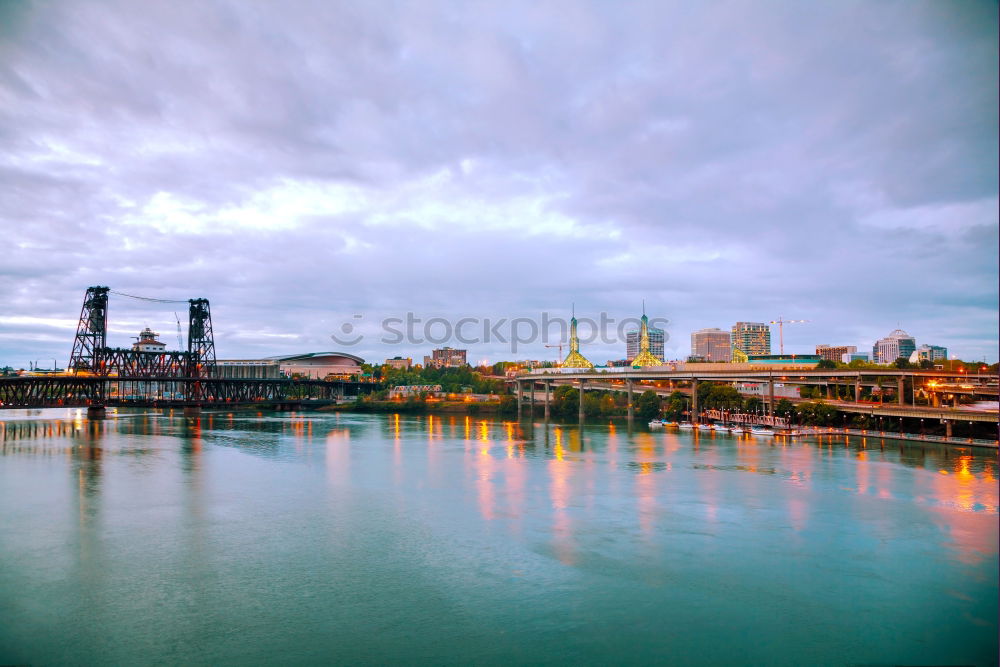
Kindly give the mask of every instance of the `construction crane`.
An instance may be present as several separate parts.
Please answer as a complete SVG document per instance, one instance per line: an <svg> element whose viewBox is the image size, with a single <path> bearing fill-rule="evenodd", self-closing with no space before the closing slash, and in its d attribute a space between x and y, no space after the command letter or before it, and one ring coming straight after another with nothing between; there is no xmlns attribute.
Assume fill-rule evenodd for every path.
<svg viewBox="0 0 1000 667"><path fill-rule="evenodd" d="M175 319L177 323L177 330L178 350L183 352L184 348L181 325L179 318L175 311Z"/></svg>
<svg viewBox="0 0 1000 667"><path fill-rule="evenodd" d="M545 344L544 347L549 348L559 348L559 362L563 359L562 351L564 344L561 343L557 344Z"/></svg>
<svg viewBox="0 0 1000 667"><path fill-rule="evenodd" d="M783 324L804 323L809 322L809 320L784 320L780 315L777 320L773 320L768 323L773 324L779 324L779 346L780 354L784 355L783 346Z"/></svg>

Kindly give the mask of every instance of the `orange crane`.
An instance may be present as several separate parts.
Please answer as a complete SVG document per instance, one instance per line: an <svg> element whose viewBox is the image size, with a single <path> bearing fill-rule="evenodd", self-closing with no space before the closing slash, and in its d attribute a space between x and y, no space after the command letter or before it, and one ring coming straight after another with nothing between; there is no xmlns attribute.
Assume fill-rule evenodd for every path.
<svg viewBox="0 0 1000 667"><path fill-rule="evenodd" d="M558 361L562 361L563 357L562 352L564 345L561 343L552 345L548 344L545 344L544 347L549 348L559 348L559 357Z"/></svg>
<svg viewBox="0 0 1000 667"><path fill-rule="evenodd" d="M784 355L783 346L783 324L805 323L810 321L808 320L784 320L781 316L776 320L771 320L769 324L779 324L779 344L780 354Z"/></svg>

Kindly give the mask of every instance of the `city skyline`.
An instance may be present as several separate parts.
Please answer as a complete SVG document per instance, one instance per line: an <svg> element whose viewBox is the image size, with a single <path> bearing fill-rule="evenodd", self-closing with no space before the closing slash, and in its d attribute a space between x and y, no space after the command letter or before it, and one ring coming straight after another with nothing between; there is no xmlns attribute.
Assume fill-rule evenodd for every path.
<svg viewBox="0 0 1000 667"><path fill-rule="evenodd" d="M0 224L8 243L0 292L0 365L68 358L82 292L93 284L151 297L211 299L221 357L244 358L342 348L330 339L346 322L369 334L364 344L343 350L373 360L427 350L370 343L381 319L414 312L426 318L563 316L606 312L634 318L644 297L650 314L667 319L665 356L684 358L692 330L786 317L810 321L784 330L785 353L812 353L817 343L855 344L862 351L897 327L960 358L998 360L997 9L995 3L893 3L703 7L671 3L464 6L452 3L405 5L390 13L376 6L173 4L5 4L1 9L0 154L4 154ZM112 302L110 337L123 346L145 326L171 333L174 309ZM470 345L470 359L555 358L554 349ZM620 359L623 342L584 348L590 359Z"/></svg>

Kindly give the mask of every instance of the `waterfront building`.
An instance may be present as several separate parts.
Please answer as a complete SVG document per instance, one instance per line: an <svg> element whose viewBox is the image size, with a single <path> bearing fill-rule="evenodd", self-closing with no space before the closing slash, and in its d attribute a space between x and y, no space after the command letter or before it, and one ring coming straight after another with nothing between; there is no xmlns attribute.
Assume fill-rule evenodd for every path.
<svg viewBox="0 0 1000 667"><path fill-rule="evenodd" d="M140 332L136 342L132 344L133 350L143 352L152 352L157 353L164 352L166 348L166 344L161 342L156 339L159 334L147 327Z"/></svg>
<svg viewBox="0 0 1000 667"><path fill-rule="evenodd" d="M392 368L406 370L412 368L412 358L403 358L399 356L385 359L384 364Z"/></svg>
<svg viewBox="0 0 1000 667"><path fill-rule="evenodd" d="M857 354L857 347L845 345L837 346L833 346L826 344L820 344L816 346L816 353L821 359L838 362L850 361L850 355Z"/></svg>
<svg viewBox="0 0 1000 667"><path fill-rule="evenodd" d="M664 330L656 328L648 328L650 354L662 359L664 356L664 349L666 336ZM634 360L640 351L641 329L626 332L626 360Z"/></svg>
<svg viewBox="0 0 1000 667"><path fill-rule="evenodd" d="M593 364L580 353L580 347L577 329L577 320L574 313L570 321L570 331L569 352L562 363L562 367L575 368L593 368Z"/></svg>
<svg viewBox="0 0 1000 667"><path fill-rule="evenodd" d="M947 360L947 348L940 346L923 344L912 353L909 358L909 362L918 363L925 360L932 361Z"/></svg>
<svg viewBox="0 0 1000 667"><path fill-rule="evenodd" d="M647 315L643 313L641 320L639 339L639 350L636 356L632 360L632 366L637 367L641 367L658 366L663 365L662 352L660 357L653 354L650 348L650 338Z"/></svg>
<svg viewBox="0 0 1000 667"><path fill-rule="evenodd" d="M731 329L731 338L730 342L732 350L739 350L747 356L763 356L771 354L770 328L768 324L756 322L736 322Z"/></svg>
<svg viewBox="0 0 1000 667"><path fill-rule="evenodd" d="M780 365L794 365L797 367L803 365L817 365L822 358L818 355L788 354L776 354L774 355L760 355L748 357L748 363L753 364Z"/></svg>
<svg viewBox="0 0 1000 667"><path fill-rule="evenodd" d="M718 328L705 328L691 333L691 357L699 357L701 361L720 362L730 362L732 358L732 351L731 334Z"/></svg>
<svg viewBox="0 0 1000 667"><path fill-rule="evenodd" d="M887 336L874 342L872 358L877 364L891 364L901 357L908 360L916 349L915 339L903 330L897 328Z"/></svg>
<svg viewBox="0 0 1000 667"><path fill-rule="evenodd" d="M437 397L442 396L442 387L439 383L432 385L399 385L390 389L389 396L390 399L414 397L422 395Z"/></svg>
<svg viewBox="0 0 1000 667"><path fill-rule="evenodd" d="M432 350L432 354L424 357L424 367L434 367L438 368L453 367L459 367L467 365L467 350L463 349L457 349L446 347Z"/></svg>
<svg viewBox="0 0 1000 667"><path fill-rule="evenodd" d="M225 379L277 379L281 377L279 361L272 359L221 359L216 361L216 376Z"/></svg>

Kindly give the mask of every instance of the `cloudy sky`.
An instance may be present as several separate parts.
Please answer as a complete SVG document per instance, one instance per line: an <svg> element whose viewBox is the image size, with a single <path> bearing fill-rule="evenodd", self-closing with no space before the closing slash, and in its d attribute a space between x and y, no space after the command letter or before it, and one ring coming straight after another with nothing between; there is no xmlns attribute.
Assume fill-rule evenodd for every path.
<svg viewBox="0 0 1000 667"><path fill-rule="evenodd" d="M668 320L667 357L687 356L692 329L784 317L811 321L785 327L786 352L811 352L816 343L853 344L865 349L896 326L965 358L998 359L998 46L996 2L503 2L239 2L0 2L0 365L66 364L84 290L91 285L160 298L210 298L219 356L233 358L345 348L368 359L427 354L432 344L383 344L383 318L533 318L581 315L621 318L647 313ZM112 296L110 341L123 346L146 324L176 345L175 310L184 321L184 305L158 305ZM495 341L470 345L470 359L556 358L540 341L517 350ZM623 345L589 344L582 351L597 362L624 356ZM331 333L363 337L351 347L331 341Z"/></svg>

